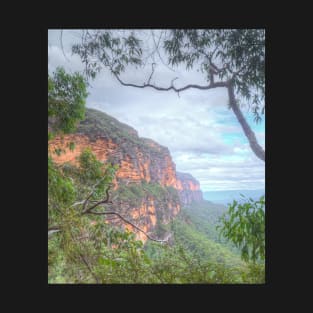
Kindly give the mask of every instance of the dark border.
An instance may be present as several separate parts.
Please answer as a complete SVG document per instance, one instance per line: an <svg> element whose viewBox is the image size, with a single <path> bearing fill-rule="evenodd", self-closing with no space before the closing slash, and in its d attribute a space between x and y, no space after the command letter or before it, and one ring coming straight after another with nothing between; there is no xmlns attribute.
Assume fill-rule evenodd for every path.
<svg viewBox="0 0 313 313"><path fill-rule="evenodd" d="M22 275L16 282L21 283L24 289L35 288L36 298L40 297L36 292L41 290L51 305L55 302L59 307L61 299L81 303L88 294L95 303L102 302L104 308L109 303L118 305L123 304L125 295L131 295L134 302L141 303L142 298L151 296L151 304L147 307L155 307L159 304L166 306L167 300L175 300L175 289L178 296L177 301L183 304L198 301L209 308L218 294L221 306L226 302L233 304L247 300L255 300L259 308L265 299L277 287L281 288L286 281L284 263L279 258L280 250L289 248L284 238L287 229L282 226L285 209L280 200L287 194L280 193L274 186L274 176L286 179L278 174L284 173L279 152L281 146L288 143L277 139L283 132L278 130L278 135L274 135L275 108L279 116L279 104L283 104L281 97L281 92L277 91L280 85L273 72L278 59L282 56L275 52L280 35L275 31L268 18L257 17L251 14L238 16L229 11L229 6L224 8L223 22L214 10L209 10L200 6L195 14L190 13L181 17L181 23L177 22L178 9L172 13L163 8L163 15L156 14L152 17L148 16L128 16L129 20L111 14L111 18L101 12L94 12L88 23L68 22L68 18L75 16L75 9L66 13L61 6L58 13L52 14L49 22L44 21L42 26L35 31L31 28L27 28L20 33L16 58L26 65L22 78L17 75L13 76L14 81L25 87L23 92L20 87L15 88L14 96L18 94L21 98L12 111L14 122L19 124L20 130L14 140L17 144L17 160L26 170L19 179L21 185L16 188L25 191L22 199L18 191L13 196L13 200L19 202L18 209L13 205L12 211L19 213L10 217L20 219L22 232L17 238L15 249L22 258L18 258L15 266L20 268ZM157 28L178 27L186 28L266 28L266 99L267 103L266 120L266 205L267 279L266 285L160 285L105 285L101 286L85 285L47 285L47 239L46 235L47 215L47 175L46 170L47 148L46 114L47 68L47 30L53 28L85 28L89 27L140 28ZM277 173L280 164L281 173ZM15 120L17 114L20 120ZM189 23L191 17L194 21ZM82 297L76 297L81 293Z"/></svg>

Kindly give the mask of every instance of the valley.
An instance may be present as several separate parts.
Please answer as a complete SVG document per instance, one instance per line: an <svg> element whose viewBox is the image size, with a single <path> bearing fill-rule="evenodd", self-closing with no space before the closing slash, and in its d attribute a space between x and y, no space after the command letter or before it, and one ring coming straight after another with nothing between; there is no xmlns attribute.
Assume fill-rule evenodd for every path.
<svg viewBox="0 0 313 313"><path fill-rule="evenodd" d="M62 169L63 176L76 171L81 167L82 155L94 156L94 160L100 167L108 164L116 169L115 174L107 188L107 198L103 209L118 213L122 218L109 218L98 211L90 213L99 215L90 220L86 220L78 233L83 238L94 238L100 247L104 244L101 258L88 260L96 267L101 265L103 283L126 283L130 281L161 283L215 282L222 283L242 283L249 270L248 265L240 258L240 250L217 232L218 219L228 210L225 205L205 200L198 181L191 174L178 172L168 149L149 139L139 137L136 130L104 113L93 109L86 109L85 119L80 123L74 133L56 136L49 141L49 154L53 165ZM50 283L63 283L68 269L66 262L66 254L58 254L58 245L62 244L62 235L58 233L49 238L50 264ZM133 266L139 266L136 278L131 278L125 265L126 260ZM159 267L167 264L166 271L162 272ZM133 244L137 250L128 250ZM86 243L79 241L77 248ZM149 275L145 272L148 268L152 271ZM139 257L135 251L140 251L140 259L135 259ZM150 276L153 271L159 274ZM79 280L74 271L73 277ZM80 203L88 204L86 199ZM124 260L121 264L115 260ZM55 213L51 212L51 220ZM203 194L208 198L208 193ZM77 210L72 213L77 215Z"/></svg>

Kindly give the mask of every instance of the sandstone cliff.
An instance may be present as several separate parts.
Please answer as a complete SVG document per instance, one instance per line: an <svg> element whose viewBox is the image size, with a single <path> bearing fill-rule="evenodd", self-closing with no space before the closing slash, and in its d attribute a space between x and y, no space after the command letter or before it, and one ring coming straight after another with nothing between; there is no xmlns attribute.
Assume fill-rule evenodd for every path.
<svg viewBox="0 0 313 313"><path fill-rule="evenodd" d="M193 202L201 202L203 201L203 197L199 182L191 175L187 173L176 172L177 180L177 188L179 195L180 200L182 205L188 205L192 203Z"/></svg>
<svg viewBox="0 0 313 313"><path fill-rule="evenodd" d="M149 139L139 137L137 131L129 126L102 112L92 109L86 109L86 119L81 122L74 134L59 136L49 141L49 150L55 162L60 163L69 162L75 164L79 155L88 146L101 162L110 162L119 165L112 193L114 199L114 210L121 213L142 229L148 233L162 235L160 231L160 225L168 224L172 218L180 212L181 203L185 205L202 198L202 194L199 188L199 183L190 175L182 173L177 180L176 168L168 149ZM143 233L135 231L138 239L146 242L146 237ZM75 142L75 149L71 150L67 148L71 142ZM57 149L63 149L66 153L57 154L53 152Z"/></svg>

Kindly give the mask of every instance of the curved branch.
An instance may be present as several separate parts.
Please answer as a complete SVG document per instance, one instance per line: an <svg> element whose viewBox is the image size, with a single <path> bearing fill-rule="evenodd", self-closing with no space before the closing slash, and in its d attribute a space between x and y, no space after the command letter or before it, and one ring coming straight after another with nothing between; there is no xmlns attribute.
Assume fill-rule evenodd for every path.
<svg viewBox="0 0 313 313"><path fill-rule="evenodd" d="M153 31L151 29L152 36L154 43L155 47L155 51L154 52L156 51L163 65L173 72L175 72L175 70L170 67L165 63L160 54L159 50L159 46L160 40L163 34L163 31L161 32L157 46L156 44Z"/></svg>
<svg viewBox="0 0 313 313"><path fill-rule="evenodd" d="M48 231L59 230L60 230L60 226L52 226L48 228Z"/></svg>
<svg viewBox="0 0 313 313"><path fill-rule="evenodd" d="M111 187L111 185L109 185L106 190L105 192L106 194L106 198L102 200L96 202L95 204L88 208L83 210L82 213L82 215L89 213L90 211L101 204L109 203L113 203L109 200L109 191ZM86 200L85 200L84 204L84 208L86 207L88 199L89 199L94 192L94 190L91 195L90 194Z"/></svg>
<svg viewBox="0 0 313 313"><path fill-rule="evenodd" d="M59 226L55 226L48 228L48 238L49 238L54 234L61 231L61 230Z"/></svg>
<svg viewBox="0 0 313 313"><path fill-rule="evenodd" d="M156 64L157 63L152 63L152 71L148 80L148 84L149 84L152 77L154 73L154 69L155 71L154 67Z"/></svg>
<svg viewBox="0 0 313 313"><path fill-rule="evenodd" d="M63 44L63 30L61 30L60 37L60 41L61 49L65 59L69 62L71 61L67 58L67 57L64 51Z"/></svg>
<svg viewBox="0 0 313 313"><path fill-rule="evenodd" d="M185 90L192 88L204 90L212 89L222 87L227 87L227 83L225 82L217 82L209 84L210 85L203 86L192 84L190 84L180 88L177 88L172 85L168 87L160 87L149 83L147 84L139 85L130 83L126 83L123 81L121 79L113 70L112 72L113 74L117 79L123 86L127 86L139 88L145 88L149 87L160 91L167 91L172 90L178 93Z"/></svg>
<svg viewBox="0 0 313 313"><path fill-rule="evenodd" d="M84 209L81 213L81 215L89 214L96 215L114 215L119 218L126 223L130 225L140 232L144 233L147 238L153 241L164 243L168 241L169 237L169 236L164 240L155 239L149 235L144 231L134 224L123 217L123 216L116 212L111 211L105 212L95 212L91 210L102 204L109 204L113 202L108 198L110 198L109 191L111 185L109 185L105 192L106 194L106 198L102 200L98 201L90 207L86 209L85 210L88 201L91 197L94 192L94 190L87 196L86 200L83 201L79 204L83 204ZM49 237L54 233L61 231L61 230L59 226L55 226L48 228L48 237ZM95 187L99 182L94 186ZM110 220L113 219L112 217Z"/></svg>
<svg viewBox="0 0 313 313"><path fill-rule="evenodd" d="M141 232L149 239L153 241L160 242L166 242L168 241L168 237L166 240L162 240L156 239L147 234L147 233L134 224L123 217L123 216L116 212L111 211L103 212L97 212L89 211L88 214L99 215L115 215L121 219L123 221L128 224L132 226L137 230Z"/></svg>
<svg viewBox="0 0 313 313"><path fill-rule="evenodd" d="M86 266L88 270L91 274L98 284L100 283L98 278L92 270L90 266L87 261L83 255L83 254L80 253L79 255L81 258L83 262Z"/></svg>
<svg viewBox="0 0 313 313"><path fill-rule="evenodd" d="M263 161L265 161L265 152L263 148L258 144L256 137L254 133L250 127L237 104L235 97L233 84L230 82L227 89L228 89L229 100L230 106L232 109L242 127L245 134L249 142L251 148L257 157Z"/></svg>
<svg viewBox="0 0 313 313"><path fill-rule="evenodd" d="M246 136L249 142L251 148L257 157L264 161L265 161L265 152L263 148L258 144L256 137L254 133L247 122L236 102L235 97L233 85L231 81L225 82L213 82L211 81L209 85L205 86L190 84L180 88L173 87L173 79L170 87L164 88L166 87L160 87L150 84L136 85L138 84L127 83L123 82L117 74L113 70L112 72L117 79L122 85L127 86L139 88L143 88L150 87L160 91L167 91L172 90L178 93L185 90L192 88L198 89L205 90L222 87L226 87L228 91L230 107L231 107L238 120L241 125Z"/></svg>
<svg viewBox="0 0 313 313"><path fill-rule="evenodd" d="M175 87L173 85L174 81L178 79L178 77L175 77L171 82L171 86Z"/></svg>

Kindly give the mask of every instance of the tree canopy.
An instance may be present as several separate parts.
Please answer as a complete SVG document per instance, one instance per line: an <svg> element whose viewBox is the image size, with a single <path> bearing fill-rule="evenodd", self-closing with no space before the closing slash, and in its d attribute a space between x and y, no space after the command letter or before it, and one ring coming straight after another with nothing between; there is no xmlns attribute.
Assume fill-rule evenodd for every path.
<svg viewBox="0 0 313 313"><path fill-rule="evenodd" d="M75 130L77 123L84 118L85 110L85 102L88 95L86 81L82 75L77 72L72 75L68 73L67 74L63 68L58 67L52 76L48 75L48 119L51 130L56 133L68 133Z"/></svg>
<svg viewBox="0 0 313 313"><path fill-rule="evenodd" d="M238 203L235 199L229 207L229 210L220 218L221 224L219 226L221 234L226 238L232 241L237 247L241 249L241 254L244 261L251 261L254 263L257 261L264 261L265 257L265 200L263 195L257 202L252 199L247 199L246 203Z"/></svg>

